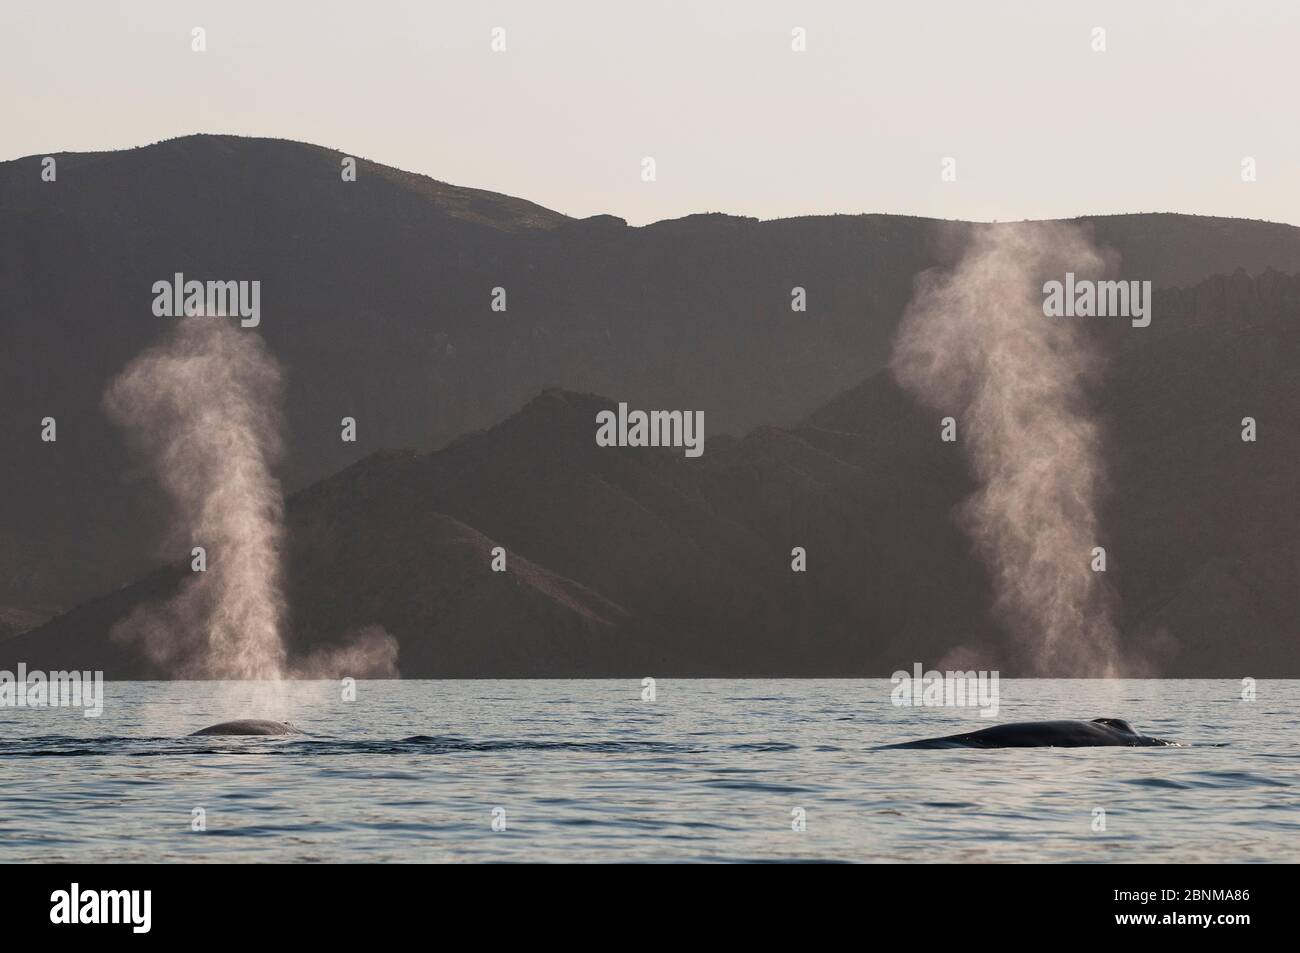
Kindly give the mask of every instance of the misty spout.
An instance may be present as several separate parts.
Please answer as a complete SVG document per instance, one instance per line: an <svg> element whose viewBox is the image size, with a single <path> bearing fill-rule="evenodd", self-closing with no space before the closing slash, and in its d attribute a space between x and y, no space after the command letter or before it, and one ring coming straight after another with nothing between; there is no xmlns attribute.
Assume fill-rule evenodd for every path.
<svg viewBox="0 0 1300 953"><path fill-rule="evenodd" d="M924 272L897 335L891 368L901 385L938 413L955 417L963 449L980 489L961 505L958 518L994 579L997 611L1035 674L1110 676L1119 674L1118 640L1101 574L1091 570L1088 557L1099 543L1098 502L1106 479L1100 432L1088 409L1086 391L1098 364L1077 323L1043 315L1043 278L1070 272L1093 276L1102 272L1102 257L1078 229L1064 225L1027 224L982 227L952 272Z"/></svg>
<svg viewBox="0 0 1300 953"><path fill-rule="evenodd" d="M225 319L180 319L162 343L142 353L110 384L103 403L110 417L126 431L131 445L146 462L173 505L177 527L193 547L203 548L205 571L194 571L168 603L140 607L115 628L114 639L137 642L155 663L179 676L262 680L283 678L286 658L281 629L286 612L282 593L283 493L273 470L282 456L281 369L256 334L238 330Z"/></svg>

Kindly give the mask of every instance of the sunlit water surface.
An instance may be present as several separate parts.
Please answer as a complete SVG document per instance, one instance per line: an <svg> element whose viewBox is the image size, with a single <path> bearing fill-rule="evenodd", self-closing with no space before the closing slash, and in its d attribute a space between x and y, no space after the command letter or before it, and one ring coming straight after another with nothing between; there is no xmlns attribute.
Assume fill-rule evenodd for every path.
<svg viewBox="0 0 1300 953"><path fill-rule="evenodd" d="M1256 700L1244 702L1237 681L1002 681L998 718L983 720L970 710L895 708L887 680L658 680L656 700L643 702L639 680L376 681L357 683L355 700L345 702L337 682L298 682L275 688L235 683L107 683L105 713L98 719L70 710L0 708L0 861L811 861L1230 862L1300 860L1299 681L1259 681ZM881 745L1020 719L1123 717L1146 733L1187 743L1190 747L992 750L875 750ZM308 734L290 738L188 738L186 733L223 719L261 716L288 718ZM207 830L193 831L196 808L202 810Z"/></svg>

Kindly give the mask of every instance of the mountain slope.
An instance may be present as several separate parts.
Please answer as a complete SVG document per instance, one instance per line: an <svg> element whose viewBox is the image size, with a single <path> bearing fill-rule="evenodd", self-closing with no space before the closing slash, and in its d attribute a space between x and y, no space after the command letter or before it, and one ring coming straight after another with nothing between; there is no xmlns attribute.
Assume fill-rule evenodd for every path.
<svg viewBox="0 0 1300 953"><path fill-rule="evenodd" d="M379 623L400 639L404 675L884 675L913 663L940 664L960 645L963 663L1018 674L1026 667L991 613L991 580L951 518L953 508L974 489L959 445L940 442L936 420L880 372L791 427L760 427L740 439L707 436L704 457L689 460L679 450L596 447L595 417L611 400L559 390L547 390L499 426L461 438L438 452L380 452L290 499L288 572L294 646L303 649ZM1126 650L1146 671L1183 676L1300 676L1294 625L1300 614L1300 503L1293 487L1300 454L1300 276L1269 272L1253 278L1241 273L1157 294L1152 327L1137 331L1120 322L1087 324L1105 359L1105 376L1093 398L1112 485L1101 517ZM113 622L153 589L147 581L0 645L0 665L39 659L51 668L96 654ZM1240 418L1257 417L1260 439L1252 444L1240 440ZM509 573L490 572L490 548L509 550ZM808 572L791 572L791 548L807 548ZM120 651L108 671L138 671Z"/></svg>
<svg viewBox="0 0 1300 953"><path fill-rule="evenodd" d="M900 216L827 216L768 221L705 214L634 229L607 215L577 221L519 199L449 185L362 160L355 183L340 180L340 153L298 142L194 135L116 154L58 154L58 181L40 181L40 156L0 163L0 405L0 436L7 464L0 468L0 606L15 620L37 619L128 583L182 547L155 485L127 455L124 439L101 412L102 393L114 374L169 327L151 313L152 283L180 272L191 278L262 280L262 336L286 370L289 453L284 482L296 490L385 447L438 447L460 434L496 424L538 392L554 387L605 394L640 406L703 409L712 435L770 424L787 426L882 368L916 274L957 254L968 226ZM1275 224L1172 215L1136 215L1083 220L1129 276L1179 286L1239 268L1300 270L1300 229ZM358 420L358 442L338 438L344 415ZM57 418L58 442L40 442L40 421ZM789 307L794 286L807 288L807 313ZM489 309L496 286L507 289L507 311Z"/></svg>

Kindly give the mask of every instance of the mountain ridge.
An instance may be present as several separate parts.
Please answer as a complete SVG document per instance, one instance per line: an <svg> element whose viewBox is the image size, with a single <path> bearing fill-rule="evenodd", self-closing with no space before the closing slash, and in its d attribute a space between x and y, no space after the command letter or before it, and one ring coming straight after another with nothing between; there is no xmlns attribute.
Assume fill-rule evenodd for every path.
<svg viewBox="0 0 1300 953"><path fill-rule="evenodd" d="M907 213L856 212L806 213L768 218L720 211L698 211L632 226L616 214L605 212L582 216L572 216L533 202L487 188L457 185L425 173L406 170L354 152L297 139L229 133L195 132L169 137L141 145L93 150L61 150L33 153L0 160L0 169L7 165L37 163L48 157L80 163L132 154L161 147L201 142L206 140L286 145L327 154L334 160L349 156L368 169L434 197L451 193L462 193L526 206L538 210L536 227L546 228L604 220L621 222L628 228L647 228L668 223L711 218L728 219L756 224L810 219L878 217L914 219L937 224L977 225L1019 222L1086 222L1133 218L1158 218L1163 216L1206 220L1220 223L1241 222L1292 229L1300 227L1280 220L1244 218L1189 212L1161 211L1125 212L1091 212L1059 218L985 220L951 219Z"/></svg>
<svg viewBox="0 0 1300 953"><path fill-rule="evenodd" d="M501 423L434 450L380 451L292 495L287 506L290 644L297 652L342 642L350 631L377 624L399 638L399 670L412 677L611 675L882 677L919 661L1026 674L1029 666L996 615L990 578L951 514L976 489L960 446L939 441L937 421L881 370L789 426L762 425L742 435L711 441L698 461L672 449L602 448L595 444L596 414L614 399L557 388L545 389ZM1300 366L1300 275L1215 276L1190 289L1157 293L1158 322L1140 331L1089 324L1105 363L1105 379L1090 399L1102 429L1111 485L1100 513L1125 648L1136 674L1212 677L1300 675L1292 629L1300 604L1300 512L1288 469L1300 455L1300 391L1288 369ZM150 578L0 646L4 655L52 667L91 656L119 677L157 676L126 656L90 650L134 604L167 592ZM1264 435L1256 445L1240 441L1241 407L1256 411ZM508 572L492 573L490 548L507 550ZM807 550L807 573L790 571L794 546Z"/></svg>
<svg viewBox="0 0 1300 953"><path fill-rule="evenodd" d="M358 182L341 182L337 151L290 140L194 135L131 150L59 154L59 180L41 182L38 156L0 163L0 404L0 441L12 465L0 469L0 606L12 631L132 582L175 553L176 533L161 495L100 409L104 390L121 368L168 330L168 320L150 314L151 284L178 271L199 278L249 278L263 281L262 337L287 374L288 455L282 475L288 493L307 487L384 447L440 448L507 419L533 395L552 387L601 394L645 407L686 407L705 412L711 449L724 433L746 434L763 425L788 428L883 368L918 273L953 263L971 232L969 223L875 214L812 216L762 221L712 212L634 228L611 215L574 219L521 200L390 169L360 158ZM1116 273L1168 288L1192 286L1214 274L1300 272L1300 228L1254 222L1155 213L1079 220L1116 259ZM39 422L48 415L58 419L58 443L41 443ZM338 439L344 415L359 422L356 444ZM791 311L791 289L807 289L808 311ZM491 311L492 290L508 292L508 311Z"/></svg>

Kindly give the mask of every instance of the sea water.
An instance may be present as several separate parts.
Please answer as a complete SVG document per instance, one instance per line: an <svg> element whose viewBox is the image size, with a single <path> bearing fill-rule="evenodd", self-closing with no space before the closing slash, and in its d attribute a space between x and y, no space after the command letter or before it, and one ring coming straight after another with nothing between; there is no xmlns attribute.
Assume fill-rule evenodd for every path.
<svg viewBox="0 0 1300 953"><path fill-rule="evenodd" d="M0 709L0 861L485 861L1228 862L1300 860L1300 682L1260 680L1250 701L1231 680L1001 680L998 716L987 720L972 709L901 707L892 704L889 680L697 680L660 677L649 701L639 680L405 680L357 682L354 699L338 682L298 682L275 686L222 682L106 682L103 715L87 719L79 709ZM878 746L1014 720L1121 717L1142 732L1187 744L1176 748L880 750ZM236 716L288 718L306 734L271 738L187 737L188 732Z"/></svg>

